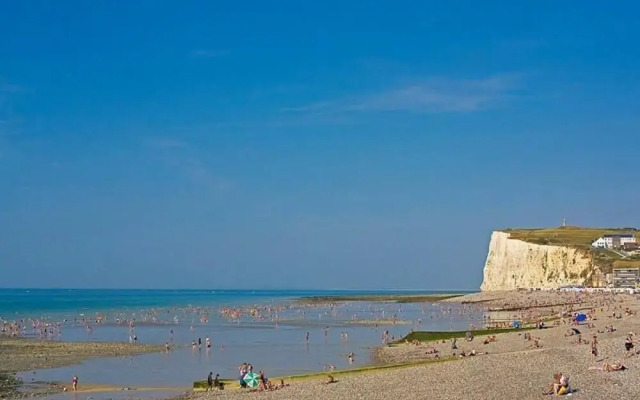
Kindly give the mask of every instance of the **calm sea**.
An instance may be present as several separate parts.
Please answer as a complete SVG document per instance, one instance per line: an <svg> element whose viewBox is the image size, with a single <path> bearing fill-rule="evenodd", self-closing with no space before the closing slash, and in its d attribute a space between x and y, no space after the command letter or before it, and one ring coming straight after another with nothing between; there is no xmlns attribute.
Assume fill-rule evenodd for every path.
<svg viewBox="0 0 640 400"><path fill-rule="evenodd" d="M423 293L440 293L435 291L329 290L151 290L129 289L0 289L0 317L7 319L17 316L38 316L43 315L91 313L118 310L164 307L204 306L239 305L280 302L300 297L314 296L356 295Z"/></svg>

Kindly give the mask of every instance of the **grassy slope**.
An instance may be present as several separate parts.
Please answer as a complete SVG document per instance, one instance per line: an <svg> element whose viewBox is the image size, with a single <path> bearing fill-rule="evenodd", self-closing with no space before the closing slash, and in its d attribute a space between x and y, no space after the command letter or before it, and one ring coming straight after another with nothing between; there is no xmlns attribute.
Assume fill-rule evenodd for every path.
<svg viewBox="0 0 640 400"><path fill-rule="evenodd" d="M507 229L503 231L509 233L511 238L538 244L563 245L585 248L589 248L592 242L599 237L605 234L618 234L629 233L640 237L640 231L634 228L617 229L613 228L585 228L569 226L567 227L532 229Z"/></svg>
<svg viewBox="0 0 640 400"><path fill-rule="evenodd" d="M640 237L640 230L633 228L586 228L571 226L566 227L531 229L506 229L502 232L510 233L510 238L537 244L548 245L569 246L581 249L591 254L595 262L603 273L609 273L613 267L622 256L612 251L604 249L591 249L591 243L597 238L605 234L633 234L637 237Z"/></svg>

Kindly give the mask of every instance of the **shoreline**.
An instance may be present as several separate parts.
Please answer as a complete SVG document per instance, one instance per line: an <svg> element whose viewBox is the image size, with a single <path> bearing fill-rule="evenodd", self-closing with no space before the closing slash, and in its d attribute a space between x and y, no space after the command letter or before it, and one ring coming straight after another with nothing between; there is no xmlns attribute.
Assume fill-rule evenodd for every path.
<svg viewBox="0 0 640 400"><path fill-rule="evenodd" d="M451 340L438 338L380 347L376 351L390 362L405 363L406 367L394 366L339 371L331 374L339 378L337 383L329 385L321 383L329 373L318 373L299 381L293 380L290 387L268 393L270 399L304 399L323 398L329 400L349 398L378 399L392 398L396 400L424 398L425 392L433 399L473 399L502 398L531 399L544 398L542 392L552 380L554 371L560 371L571 377L572 386L582 399L621 398L640 398L640 355L629 356L623 345L628 331L640 331L640 323L634 315L640 311L638 296L626 294L609 294L605 293L585 294L554 292L514 293L507 294L508 299L527 309L544 308L546 304L552 304L558 314L569 313L567 317L558 316L546 329L518 329L489 332L478 331L478 335L471 342L460 338L457 349L452 349ZM582 333L582 342L575 333L567 336L573 326L569 318L576 304L570 301L579 298L590 316L587 324L577 326ZM622 361L628 369L621 372L594 371L589 368L604 362ZM251 398L252 394L244 389L215 392L215 397L234 398ZM591 354L589 342L595 334L598 339L599 356L595 359ZM179 399L209 399L212 394L194 393ZM461 332L450 332L456 337ZM607 329L615 324L616 330ZM528 334L536 340L528 340ZM494 335L496 341L488 341ZM499 382L510 382L507 386Z"/></svg>
<svg viewBox="0 0 640 400"><path fill-rule="evenodd" d="M0 366L0 378L2 382L0 389L0 398L13 398L38 397L61 393L65 389L70 390L70 382L52 380L29 382L24 375L19 378L16 374L31 371L78 365L78 372L82 371L82 363L87 360L113 357L134 356L143 354L165 352L165 347L160 345L134 344L123 342L70 342L21 336L15 337L0 334L0 356L7 361ZM350 295L298 297L287 302L293 306L307 306L322 305L329 301L397 302L402 303L433 302L462 295L449 293L427 294L414 293L408 294L400 294ZM133 385L129 388L93 380L90 382L82 381L78 393L106 392L126 390L139 391L152 391L181 392L192 388L178 387L140 387ZM346 321L347 325L371 326L388 323L403 325L409 324L411 321L373 319L369 320ZM354 370L375 370L381 365L367 365ZM156 325L143 320L138 322L139 326ZM324 374L319 370L309 374L309 378ZM285 376L285 379L304 379L300 376ZM355 373L351 370L341 370L338 374ZM108 321L102 324L106 326L114 324Z"/></svg>
<svg viewBox="0 0 640 400"><path fill-rule="evenodd" d="M346 295L324 296L305 296L294 300L294 304L311 305L322 305L353 301L354 302L364 301L373 302L417 303L428 302L433 303L465 296L465 294L452 292L450 293L422 294L386 294L364 295Z"/></svg>
<svg viewBox="0 0 640 400"><path fill-rule="evenodd" d="M610 310L620 313L628 307L634 313L640 311L637 295L601 293L583 294L559 291L527 292L512 291L451 297L443 301L459 303L470 300L469 306L477 305L487 309L508 309L514 319L526 315L529 323L539 319L549 323L549 328L540 330L528 328L514 329L473 329L475 340L467 343L462 331L440 332L417 331L394 342L373 348L372 362L361 367L270 378L275 382L283 379L291 385L268 395L275 399L299 399L324 397L329 400L353 397L372 399L378 398L413 399L411 391L401 390L412 376L422 376L431 386L422 389L432 391L436 398L493 398L508 396L518 398L537 398L555 370L567 371L579 385L578 389L583 393L589 390L600 395L596 380L598 372L585 372L593 363L587 346L574 343L575 337L566 338L565 334L571 325L560 314L587 311L593 318L594 327L580 326L587 344L594 333L598 335L607 362L622 360L629 370L612 375L616 377L640 377L640 356L627 359L620 358L624 353L621 343L629 330L640 330L640 323L627 315L612 319ZM40 341L35 339L0 337L0 356L10 355L19 361L8 371L7 365L0 366L0 374L77 364L87 359L140 354L164 351L162 346L122 343L77 343ZM96 382L82 383L80 393L118 392L125 390L131 394L146 392L162 392L173 399L207 399L214 394L197 392L203 381L191 382L191 387L137 387L125 388ZM472 374L521 383L527 387L508 392L479 380ZM236 390L237 379L223 379L227 386L224 391L215 391L216 397L252 396L248 390ZM42 381L40 389L27 393L37 396L61 393L64 383ZM459 380L479 387L477 393L460 392ZM542 345L538 348L525 338L527 333L538 338ZM322 385L329 373L339 379L336 384ZM630 389L634 397L640 397L640 384ZM607 334L605 328L616 323L617 331ZM457 350L451 348L452 337L459 337ZM6 398L28 397L22 391ZM470 355L472 349L477 356L460 357L463 351ZM14 352L7 352L7 344L14 346ZM0 394L16 393L15 387ZM494 335L497 341L484 342ZM512 308L518 310L520 314L511 312ZM459 378L452 382L450 375ZM503 395L496 397L497 389Z"/></svg>
<svg viewBox="0 0 640 400"><path fill-rule="evenodd" d="M24 337L10 337L0 335L0 355L3 361L0 365L0 379L3 383L0 387L0 398L20 398L59 393L63 390L64 384L59 382L39 382L35 385L25 382L16 377L16 373L22 373L34 370L48 369L79 364L90 359L126 356L128 357L164 351L164 347L156 345L113 342L67 342L46 340Z"/></svg>

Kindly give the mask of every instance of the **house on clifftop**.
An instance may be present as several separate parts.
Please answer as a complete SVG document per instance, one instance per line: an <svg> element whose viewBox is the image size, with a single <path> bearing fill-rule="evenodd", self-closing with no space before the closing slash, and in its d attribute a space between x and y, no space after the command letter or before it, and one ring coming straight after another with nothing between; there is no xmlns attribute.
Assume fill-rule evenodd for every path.
<svg viewBox="0 0 640 400"><path fill-rule="evenodd" d="M593 247L602 248L619 248L623 247L628 244L636 243L636 239L634 235L630 234L605 234L594 241L592 244Z"/></svg>

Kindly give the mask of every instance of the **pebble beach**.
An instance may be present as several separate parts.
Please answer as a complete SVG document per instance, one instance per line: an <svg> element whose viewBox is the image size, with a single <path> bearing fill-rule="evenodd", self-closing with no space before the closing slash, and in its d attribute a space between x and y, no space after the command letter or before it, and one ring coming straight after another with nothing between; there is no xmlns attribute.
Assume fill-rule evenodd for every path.
<svg viewBox="0 0 640 400"><path fill-rule="evenodd" d="M416 362L434 360L433 348L437 350L441 361L419 365L389 368L335 376L337 383L324 384L325 376L292 381L290 386L273 391L255 392L231 388L227 390L186 395L190 399L229 398L308 399L502 399L506 398L527 399L546 398L543 392L552 381L554 372L558 371L570 377L572 395L582 399L640 399L640 355L629 355L623 346L628 332L640 333L640 326L636 314L639 310L637 297L626 294L594 294L581 297L582 302L562 307L591 310L589 325L571 325L570 319L557 319L545 329L523 330L496 335L496 341L484 344L485 337L480 336L471 341L457 340L458 349L452 351L450 341L434 343L402 344L381 348L378 356L389 363ZM559 312L559 302L575 299L575 293L549 292L515 292L485 293L455 299L451 301L484 302L497 308L518 305L530 309L533 301L538 303L543 310L545 304L553 304L554 311ZM603 361L611 363L619 360L628 368L624 371L606 372L588 368L600 366ZM597 335L599 356L594 359L588 342ZM576 335L566 336L571 327L579 328L584 344L578 344ZM532 340L524 339L527 332L537 339L540 347L535 347ZM477 355L460 357L461 351L470 354L474 350ZM615 326L615 331L607 332L606 327Z"/></svg>

